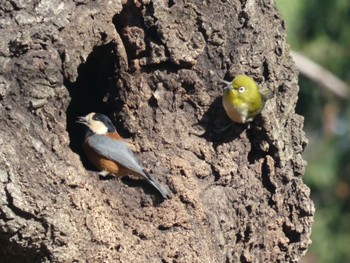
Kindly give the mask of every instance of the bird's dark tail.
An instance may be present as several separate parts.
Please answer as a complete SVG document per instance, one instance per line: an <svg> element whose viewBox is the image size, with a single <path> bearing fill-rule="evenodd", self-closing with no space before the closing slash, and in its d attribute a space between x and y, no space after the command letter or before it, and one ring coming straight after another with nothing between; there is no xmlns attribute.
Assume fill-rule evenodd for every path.
<svg viewBox="0 0 350 263"><path fill-rule="evenodd" d="M150 174L145 171L142 172L144 172L144 176L147 181L158 190L158 191L162 196L164 199L168 199L171 195L172 194L170 190L166 187L162 186L161 184L156 181L155 180Z"/></svg>

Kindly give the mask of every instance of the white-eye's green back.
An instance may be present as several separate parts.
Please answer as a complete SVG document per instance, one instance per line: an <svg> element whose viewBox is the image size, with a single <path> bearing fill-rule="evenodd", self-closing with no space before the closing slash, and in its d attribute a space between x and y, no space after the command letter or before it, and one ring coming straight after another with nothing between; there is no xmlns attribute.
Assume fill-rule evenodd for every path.
<svg viewBox="0 0 350 263"><path fill-rule="evenodd" d="M223 105L228 116L235 122L244 123L252 119L256 115L260 113L263 108L264 104L262 96L259 92L257 85L253 79L245 75L238 75L225 89L223 95Z"/></svg>

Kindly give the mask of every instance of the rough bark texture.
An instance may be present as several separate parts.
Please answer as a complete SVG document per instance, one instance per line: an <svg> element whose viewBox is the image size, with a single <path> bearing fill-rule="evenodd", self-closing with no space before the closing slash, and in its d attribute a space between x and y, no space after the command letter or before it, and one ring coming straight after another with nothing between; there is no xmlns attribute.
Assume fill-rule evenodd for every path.
<svg viewBox="0 0 350 263"><path fill-rule="evenodd" d="M180 1L145 0L111 1L61 0L5 1L0 4L0 112L0 257L3 262L297 262L309 247L314 210L308 187L301 181L306 164L301 155L307 143L303 130L303 118L294 113L298 93L297 74L286 44L284 24L272 0ZM102 112L110 116L123 136L131 144L147 170L173 191L174 197L163 202L154 190L141 181L129 179L101 180L81 153L82 128L75 123L75 118L93 111ZM261 88L272 89L276 97L269 101L263 113L248 125L234 125L224 133L216 131L230 123L221 105L222 79L231 80L238 72L254 76Z"/></svg>

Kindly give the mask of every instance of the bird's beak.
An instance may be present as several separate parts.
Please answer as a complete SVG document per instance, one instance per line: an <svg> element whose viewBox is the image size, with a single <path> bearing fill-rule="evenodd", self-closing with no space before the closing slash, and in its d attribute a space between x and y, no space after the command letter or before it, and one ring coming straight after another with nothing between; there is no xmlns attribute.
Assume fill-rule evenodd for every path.
<svg viewBox="0 0 350 263"><path fill-rule="evenodd" d="M227 88L231 88L232 90L231 82L225 81L226 80L222 80L220 81L226 85L225 88L226 89Z"/></svg>
<svg viewBox="0 0 350 263"><path fill-rule="evenodd" d="M75 122L87 125L88 124L87 119L85 116L79 116L78 118L77 116L77 121Z"/></svg>

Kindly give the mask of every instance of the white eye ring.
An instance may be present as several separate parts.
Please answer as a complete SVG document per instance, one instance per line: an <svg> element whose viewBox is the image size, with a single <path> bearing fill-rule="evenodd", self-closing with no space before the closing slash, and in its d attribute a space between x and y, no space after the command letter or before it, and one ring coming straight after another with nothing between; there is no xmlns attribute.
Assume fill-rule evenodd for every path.
<svg viewBox="0 0 350 263"><path fill-rule="evenodd" d="M247 87L242 86L238 88L238 92L241 93L245 92L246 88Z"/></svg>

